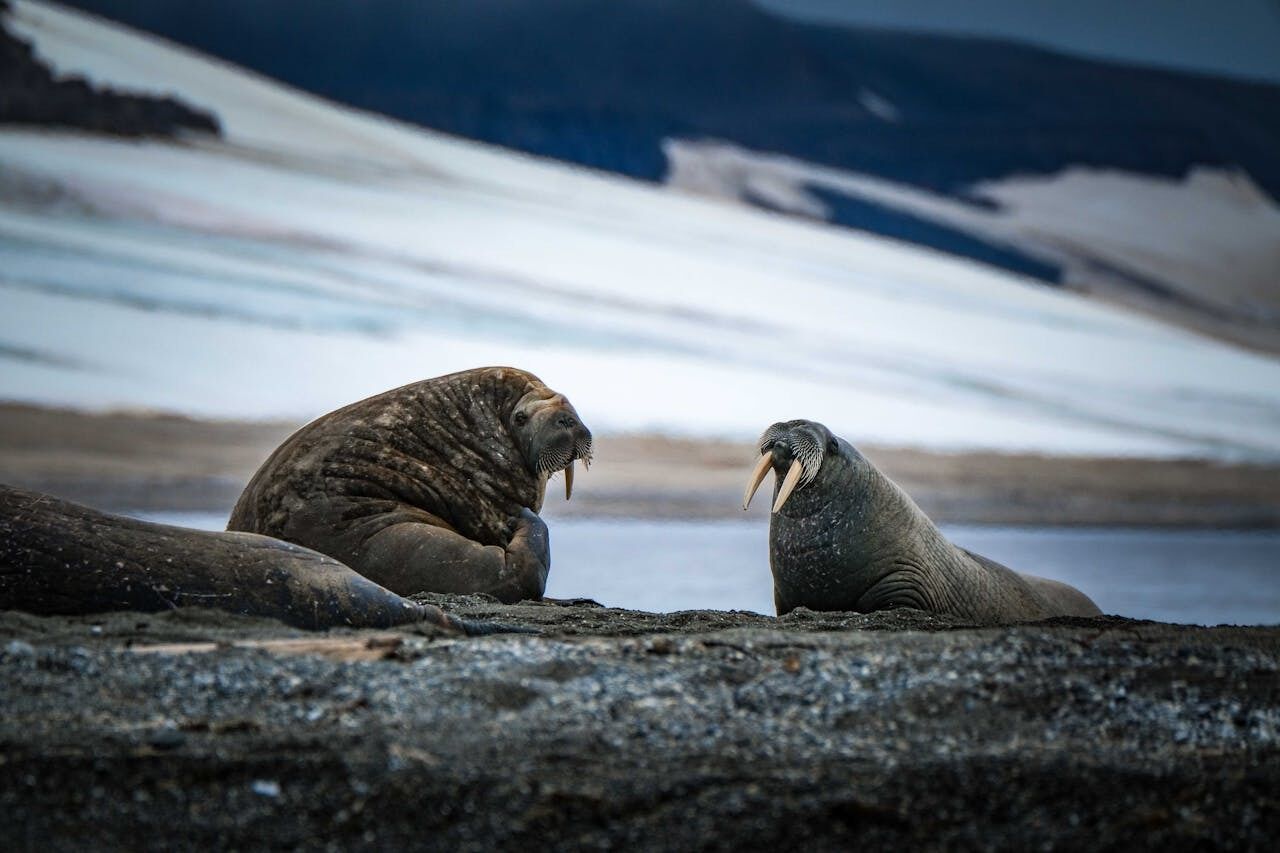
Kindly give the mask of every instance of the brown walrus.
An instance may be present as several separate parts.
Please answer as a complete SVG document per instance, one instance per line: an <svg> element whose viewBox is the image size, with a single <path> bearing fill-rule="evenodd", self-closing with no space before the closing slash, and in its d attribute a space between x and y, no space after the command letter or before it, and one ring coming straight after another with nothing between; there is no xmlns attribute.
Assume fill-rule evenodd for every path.
<svg viewBox="0 0 1280 853"><path fill-rule="evenodd" d="M770 522L770 556L776 611L781 615L801 606L814 610L870 611L907 607L993 624L1037 620L1055 616L1097 616L1101 611L1086 595L1065 583L1020 573L951 543L909 496L852 446L820 424L804 419L772 424L759 439L760 456L744 493L744 510L770 468L775 472L775 495Z"/></svg>
<svg viewBox="0 0 1280 853"><path fill-rule="evenodd" d="M572 490L574 460L590 461L592 437L566 398L529 373L509 367L488 367L464 371L403 386L327 414L300 429L272 454L253 477L234 508L227 529L268 535L325 553L377 583L404 596L420 592L488 593L507 603L542 597L550 562L548 532L539 516L549 475L564 470L567 498Z"/></svg>
<svg viewBox="0 0 1280 853"><path fill-rule="evenodd" d="M301 628L324 629L337 626L376 628L420 622L470 634L490 633L503 628L457 620L435 607L410 601L381 587L332 559L309 549L254 534L199 531L116 516L47 495L0 485L0 610L18 610L44 615L79 615L124 610L150 612L194 606L219 609L244 615L272 617Z"/></svg>

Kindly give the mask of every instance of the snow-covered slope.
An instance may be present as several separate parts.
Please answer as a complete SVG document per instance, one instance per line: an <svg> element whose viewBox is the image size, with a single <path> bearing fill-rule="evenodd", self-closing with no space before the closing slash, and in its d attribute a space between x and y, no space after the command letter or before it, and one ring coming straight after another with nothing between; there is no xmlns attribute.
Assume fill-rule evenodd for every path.
<svg viewBox="0 0 1280 853"><path fill-rule="evenodd" d="M1280 362L1074 297L1033 288L1009 274L887 241L668 192L484 148L330 105L227 66L56 7L19 1L10 24L57 68L115 86L172 93L219 116L227 139L140 143L56 133L0 130L0 396L80 406L146 406L222 416L308 416L403 382L477 364L510 363L531 369L570 397L596 429L753 435L775 419L818 418L855 441L1050 451L1270 457L1280 456Z"/></svg>
<svg viewBox="0 0 1280 853"><path fill-rule="evenodd" d="M966 201L868 175L824 167L791 158L750 151L719 141L670 139L663 145L670 164L667 185L692 193L758 205L818 219L832 219L831 198L848 198L874 204L1017 253L1060 270L1063 285L1274 353L1280 345L1280 207L1244 173L1199 166L1180 179L1112 170L1075 167L1050 176L1019 175L975 184L968 189Z"/></svg>
<svg viewBox="0 0 1280 853"><path fill-rule="evenodd" d="M798 213L987 263L1045 283L1077 289L1223 339L1280 355L1280 287L1275 279L1280 236L1280 85L1074 57L1012 41L900 29L801 21L747 0L379 0L324 0L299 16L295 4L249 0L184 0L180 2L67 1L336 101L456 135L653 182L686 177L691 156L729 177L745 172L743 202ZM1205 28L1222 24L1231 14L1204 11ZM1095 32L1119 25L1093 10ZM979 15L964 14L977 36Z"/></svg>

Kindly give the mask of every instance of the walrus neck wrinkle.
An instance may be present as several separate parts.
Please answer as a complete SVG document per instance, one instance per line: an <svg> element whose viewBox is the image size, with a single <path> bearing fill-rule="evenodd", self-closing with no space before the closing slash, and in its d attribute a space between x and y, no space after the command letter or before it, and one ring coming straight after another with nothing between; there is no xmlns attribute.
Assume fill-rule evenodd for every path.
<svg viewBox="0 0 1280 853"><path fill-rule="evenodd" d="M501 388L471 383L449 383L441 388L427 387L418 399L419 409L408 420L408 427L419 435L420 459L429 470L429 475L447 481L450 494L460 497L450 509L450 516L466 520L466 535L483 542L505 544L508 523L526 506L537 512L539 489L507 427L506 420L512 404ZM492 465L493 458L516 463L494 472ZM449 436L449 442L440 442L441 430Z"/></svg>
<svg viewBox="0 0 1280 853"><path fill-rule="evenodd" d="M866 584L857 609L864 612L902 606L936 612L950 609L953 584L949 555L954 549L928 517L898 485L873 467L866 467L866 493L876 497L870 515L876 522L868 527L865 540L863 578Z"/></svg>

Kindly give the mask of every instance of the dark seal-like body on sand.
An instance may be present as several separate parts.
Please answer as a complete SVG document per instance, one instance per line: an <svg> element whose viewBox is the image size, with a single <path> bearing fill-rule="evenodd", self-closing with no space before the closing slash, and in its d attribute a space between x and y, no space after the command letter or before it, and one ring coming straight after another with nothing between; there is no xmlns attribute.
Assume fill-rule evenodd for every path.
<svg viewBox="0 0 1280 853"><path fill-rule="evenodd" d="M952 544L901 488L885 476L849 443L831 434L823 425L802 419L769 426L759 441L761 455L744 496L744 509L769 469L775 471L775 495L770 524L770 555L776 610L781 615L801 606L818 611L842 610L868 612L904 606L993 625L1059 616L1100 616L1100 609L1085 595L1067 584L1018 572Z"/></svg>
<svg viewBox="0 0 1280 853"><path fill-rule="evenodd" d="M220 609L244 615L271 617L305 629L325 629L338 626L372 628L422 622L467 633L489 633L489 628L453 619L435 607L412 602L368 580L337 561L308 549L255 534L199 531L115 516L47 495L0 485L0 610L18 610L45 615L78 615L124 610L151 612L194 606Z"/></svg>
<svg viewBox="0 0 1280 853"><path fill-rule="evenodd" d="M303 427L273 453L251 480L232 513L228 529L268 535L327 554L394 592L488 593L507 603L542 597L550 562L548 531L539 516L549 475L565 472L566 498L572 489L574 461L590 459L592 437L569 402L530 373L506 366L464 371L403 386L332 412Z"/></svg>

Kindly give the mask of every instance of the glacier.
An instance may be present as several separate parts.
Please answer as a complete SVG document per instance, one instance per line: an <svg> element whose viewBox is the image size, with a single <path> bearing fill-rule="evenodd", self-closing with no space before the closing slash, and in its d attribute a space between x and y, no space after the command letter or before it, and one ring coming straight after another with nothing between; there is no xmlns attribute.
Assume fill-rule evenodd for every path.
<svg viewBox="0 0 1280 853"><path fill-rule="evenodd" d="M226 136L147 142L5 126L0 136L0 397L61 406L158 409L219 418L307 418L401 383L481 364L518 364L567 394L595 430L752 437L774 420L811 417L854 441L941 449L1265 459L1280 457L1280 364L1276 359L1073 293L1054 292L1009 273L893 241L616 178L464 141L336 105L198 54L52 4L18 0L8 24L59 71L129 91L170 93L219 116Z"/></svg>

